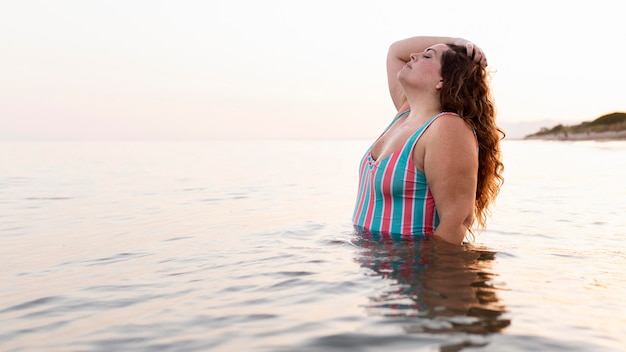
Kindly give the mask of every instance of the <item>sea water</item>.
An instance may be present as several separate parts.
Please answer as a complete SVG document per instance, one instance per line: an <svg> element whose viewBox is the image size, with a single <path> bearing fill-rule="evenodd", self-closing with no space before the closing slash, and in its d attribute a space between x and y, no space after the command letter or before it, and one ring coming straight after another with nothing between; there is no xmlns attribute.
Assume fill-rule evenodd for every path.
<svg viewBox="0 0 626 352"><path fill-rule="evenodd" d="M115 142L4 142L0 159L0 351L538 351L621 351L626 347L626 161L626 141L596 142L503 141L505 182L485 231L464 247L450 246L435 240L387 241L355 234L350 223L356 192L358 161L370 142L361 140L317 141Z"/></svg>

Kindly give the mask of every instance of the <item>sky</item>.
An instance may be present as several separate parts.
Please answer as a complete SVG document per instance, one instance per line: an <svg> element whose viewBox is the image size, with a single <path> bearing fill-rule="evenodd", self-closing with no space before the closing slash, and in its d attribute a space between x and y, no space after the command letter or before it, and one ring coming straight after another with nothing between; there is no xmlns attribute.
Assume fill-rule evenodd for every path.
<svg viewBox="0 0 626 352"><path fill-rule="evenodd" d="M29 140L189 140L234 139L349 139L377 137L395 114L386 86L385 59L388 47L394 41L417 35L453 36L469 39L485 51L492 74L492 88L498 111L497 121L510 136L520 135L522 128L551 127L557 123L575 124L617 111L626 111L626 48L621 1L593 1L533 0L513 2L472 0L429 1L317 0L313 1L243 0L170 1L146 0L69 1L0 0L0 141Z"/></svg>

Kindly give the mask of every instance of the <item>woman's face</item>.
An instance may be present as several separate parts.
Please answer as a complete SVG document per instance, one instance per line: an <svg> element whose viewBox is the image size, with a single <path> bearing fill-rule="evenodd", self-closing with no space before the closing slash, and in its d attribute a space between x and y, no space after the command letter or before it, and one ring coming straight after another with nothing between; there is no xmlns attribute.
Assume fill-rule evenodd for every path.
<svg viewBox="0 0 626 352"><path fill-rule="evenodd" d="M441 57L444 51L449 50L448 45L442 44L436 44L419 53L412 53L410 56L411 60L398 72L398 78L400 82L405 89L410 88L427 88L436 89L441 83Z"/></svg>

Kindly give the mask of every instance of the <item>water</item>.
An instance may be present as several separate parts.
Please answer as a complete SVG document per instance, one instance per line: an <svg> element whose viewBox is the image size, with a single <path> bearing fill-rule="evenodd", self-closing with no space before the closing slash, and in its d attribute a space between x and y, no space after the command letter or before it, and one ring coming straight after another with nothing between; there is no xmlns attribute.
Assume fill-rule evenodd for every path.
<svg viewBox="0 0 626 352"><path fill-rule="evenodd" d="M503 143L506 182L486 231L463 249L435 241L386 242L354 235L350 221L355 194L357 163L370 141L284 141L141 143L121 142L99 143L2 143L0 179L0 351L110 351L115 350L238 351L620 351L626 346L626 217L626 163L626 142L553 142L508 140Z"/></svg>

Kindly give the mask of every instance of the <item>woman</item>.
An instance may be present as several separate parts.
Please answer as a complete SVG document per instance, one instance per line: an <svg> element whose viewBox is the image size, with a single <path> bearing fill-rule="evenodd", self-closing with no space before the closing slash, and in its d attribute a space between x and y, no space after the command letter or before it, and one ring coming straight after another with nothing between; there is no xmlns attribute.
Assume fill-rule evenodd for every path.
<svg viewBox="0 0 626 352"><path fill-rule="evenodd" d="M491 98L486 67L487 63L484 52L466 40L457 38L421 36L405 39L390 45L387 61L389 91L398 113L389 126L367 151L360 164L359 190L353 220L358 230L377 234L406 237L418 235L437 236L450 243L461 244L476 221L481 228L485 226L489 205L495 200L503 180L499 143L504 134L495 124L495 106Z"/></svg>

